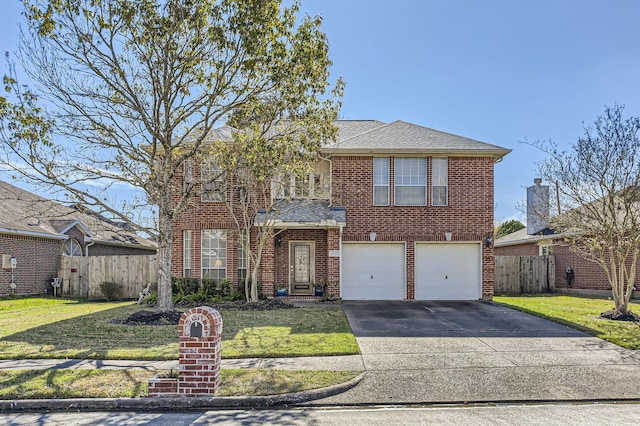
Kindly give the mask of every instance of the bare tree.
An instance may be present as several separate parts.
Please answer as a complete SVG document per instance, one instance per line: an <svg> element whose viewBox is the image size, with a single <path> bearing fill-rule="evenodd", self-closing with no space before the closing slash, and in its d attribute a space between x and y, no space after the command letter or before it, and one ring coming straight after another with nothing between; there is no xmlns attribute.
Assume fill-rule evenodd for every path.
<svg viewBox="0 0 640 426"><path fill-rule="evenodd" d="M298 21L299 3L283 8L281 1L219 0L24 0L27 29L22 35L18 58L35 86L34 92L21 87L12 73L5 80L9 95L0 99L0 128L7 164L12 165L15 175L38 185L52 185L63 190L71 199L127 222L155 237L159 247L158 310L173 309L171 290L171 248L174 221L208 182L195 179L178 187L174 175L202 152L202 144L211 139L214 128L224 124L232 111L245 107L254 112L259 102L270 101L272 118L291 121L312 135L335 118L339 105L331 99L341 90L342 82L337 83L338 92L330 92L328 42L319 28L321 20L308 18ZM137 197L116 204L104 191L121 183L137 191ZM130 212L152 205L158 222L151 224L134 220Z"/></svg>
<svg viewBox="0 0 640 426"><path fill-rule="evenodd" d="M311 172L311 163L319 159L319 149L322 142L333 139L338 131L329 117L311 116L304 118L317 123L303 127L288 120L276 121L272 114L264 114L264 105L259 105L261 114L252 113L250 121L243 122L239 112L234 115L233 123L243 127L242 131L234 132L232 141L219 141L218 147L214 147L220 167L227 176L228 194L226 201L228 210L233 218L239 235L248 236L253 235L254 242L241 237L242 248L249 259L250 274L245 278L245 292L248 301L258 301L258 276L266 244L273 244L273 238L283 230L277 229L278 219L309 201L308 194L300 198L291 192L291 179L300 178Z"/></svg>
<svg viewBox="0 0 640 426"><path fill-rule="evenodd" d="M611 288L616 311L626 313L635 283L638 257L640 250L640 117L623 118L624 106L606 107L604 114L596 119L593 127L585 127L585 133L568 151L559 151L556 146L547 143L543 148L550 156L539 165L541 175L552 184L560 213L552 219L552 227L564 237L564 241L578 254L598 264L606 274Z"/></svg>

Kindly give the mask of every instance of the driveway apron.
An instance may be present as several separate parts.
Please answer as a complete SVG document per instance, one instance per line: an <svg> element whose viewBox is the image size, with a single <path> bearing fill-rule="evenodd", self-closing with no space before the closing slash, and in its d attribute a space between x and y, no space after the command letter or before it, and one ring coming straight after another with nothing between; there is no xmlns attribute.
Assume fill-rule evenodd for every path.
<svg viewBox="0 0 640 426"><path fill-rule="evenodd" d="M391 404L534 401L619 400L640 400L640 353L628 350L564 326L488 302L405 301L343 302L343 307L361 350L367 376L358 386L342 394L315 402L322 404Z"/></svg>

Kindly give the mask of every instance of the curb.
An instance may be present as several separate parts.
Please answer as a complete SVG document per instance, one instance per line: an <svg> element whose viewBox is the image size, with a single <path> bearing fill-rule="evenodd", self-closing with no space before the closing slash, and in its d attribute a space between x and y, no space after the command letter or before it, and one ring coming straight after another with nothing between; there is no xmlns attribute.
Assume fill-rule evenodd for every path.
<svg viewBox="0 0 640 426"><path fill-rule="evenodd" d="M328 387L293 393L277 395L236 397L186 397L152 398L143 397L133 398L95 398L8 400L0 401L0 412L72 411L88 411L92 410L121 411L133 410L140 411L173 411L197 409L267 408L294 406L314 400L330 397L346 391L358 385L367 373L362 373L349 381Z"/></svg>

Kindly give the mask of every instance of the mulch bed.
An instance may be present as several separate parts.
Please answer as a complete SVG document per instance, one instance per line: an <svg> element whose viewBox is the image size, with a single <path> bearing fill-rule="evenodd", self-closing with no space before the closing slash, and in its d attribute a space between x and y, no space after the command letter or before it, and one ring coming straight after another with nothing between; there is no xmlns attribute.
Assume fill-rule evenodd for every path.
<svg viewBox="0 0 640 426"><path fill-rule="evenodd" d="M296 308L292 305L279 300L271 299L266 300L260 300L254 303L249 303L245 301L230 301L214 303L193 303L187 304L182 303L177 306L185 309L204 305L209 306L217 310L250 310L259 311ZM132 325L177 325L183 313L182 311L176 311L158 312L154 310L145 310L136 312L125 318L118 318L110 321L115 324Z"/></svg>
<svg viewBox="0 0 640 426"><path fill-rule="evenodd" d="M614 310L610 310L602 313L601 316L602 318L614 320L625 321L640 322L640 315L634 313L629 311L625 313L618 311Z"/></svg>

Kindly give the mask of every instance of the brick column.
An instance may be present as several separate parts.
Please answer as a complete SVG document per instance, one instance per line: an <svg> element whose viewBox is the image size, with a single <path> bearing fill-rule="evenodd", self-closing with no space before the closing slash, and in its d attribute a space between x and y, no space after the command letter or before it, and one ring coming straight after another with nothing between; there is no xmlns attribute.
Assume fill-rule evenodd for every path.
<svg viewBox="0 0 640 426"><path fill-rule="evenodd" d="M178 324L179 336L179 363L178 394L185 396L213 396L220 386L221 352L222 319L218 311L212 308L204 306L190 309L183 314Z"/></svg>
<svg viewBox="0 0 640 426"><path fill-rule="evenodd" d="M339 297L339 284L341 279L340 274L340 257L335 255L337 254L341 255L340 251L340 234L338 228L327 229L327 248L329 253L327 263L327 279L329 283L326 291L332 296Z"/></svg>
<svg viewBox="0 0 640 426"><path fill-rule="evenodd" d="M267 241L264 247L262 254L259 276L261 276L260 283L263 294L267 296L274 296L275 270L274 242L272 238L270 241Z"/></svg>

